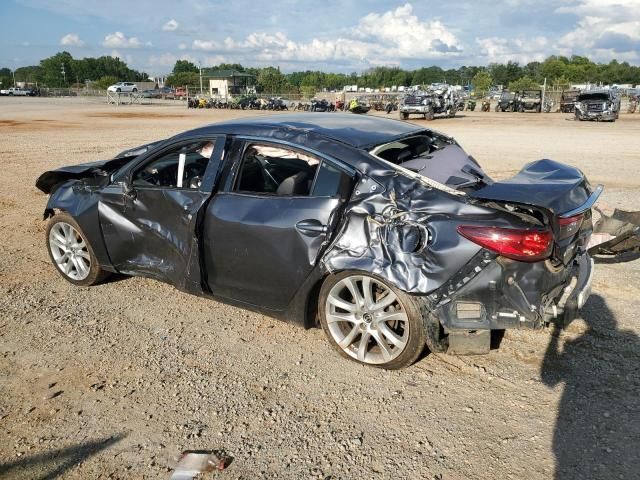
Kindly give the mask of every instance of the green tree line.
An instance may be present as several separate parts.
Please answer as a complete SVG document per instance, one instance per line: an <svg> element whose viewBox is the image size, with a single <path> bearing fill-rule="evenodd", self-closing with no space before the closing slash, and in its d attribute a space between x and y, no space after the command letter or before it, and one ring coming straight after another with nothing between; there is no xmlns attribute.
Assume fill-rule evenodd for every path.
<svg viewBox="0 0 640 480"><path fill-rule="evenodd" d="M431 66L408 70L397 67L375 67L359 73L337 73L308 70L283 74L277 67L252 68L236 64L224 64L209 66L205 69L235 70L255 75L257 91L267 93L303 93L312 95L314 91L340 89L346 85L356 85L360 87L379 88L404 85L404 86L445 82L452 84L478 84L477 89L484 90L493 85L501 85L505 87L541 84L546 77L549 85L567 85L571 83L640 84L640 67L613 60L608 63L596 63L583 56L551 56L542 62L532 62L522 65L517 62L493 63L486 66L464 66L454 69L446 69L436 66ZM15 70L15 79L52 87L68 86L88 80L97 81L96 85L102 88L116 81L138 81L146 79L147 74L129 68L121 59L109 57L75 59L67 52L60 52L53 56L42 60L39 65L22 67ZM178 60L167 80L168 85L199 87L199 67L186 60ZM3 85L13 84L13 80L9 68L0 69L0 79ZM66 71L62 75L62 65Z"/></svg>
<svg viewBox="0 0 640 480"><path fill-rule="evenodd" d="M119 81L137 81L146 80L148 74L130 69L122 59L105 56L95 58L89 57L75 60L69 52L63 51L40 61L40 65L20 67L16 69L14 73L16 82L27 82L53 88L58 87L68 87L83 83L87 80L97 81L98 85L106 83L110 84ZM0 68L0 80L3 86L13 84L13 78L11 70L7 68Z"/></svg>

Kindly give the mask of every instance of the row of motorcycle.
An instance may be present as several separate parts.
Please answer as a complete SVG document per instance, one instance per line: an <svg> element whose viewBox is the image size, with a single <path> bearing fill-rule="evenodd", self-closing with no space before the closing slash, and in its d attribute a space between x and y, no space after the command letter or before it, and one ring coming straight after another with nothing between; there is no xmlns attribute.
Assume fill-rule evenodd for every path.
<svg viewBox="0 0 640 480"><path fill-rule="evenodd" d="M266 99L251 95L238 97L231 101L225 101L213 98L197 97L189 98L187 102L187 107L193 109L226 109L259 110L286 111L284 110L319 112L328 112L341 111L345 110L345 103L339 100L334 103L324 99L313 99L309 102L296 102L283 100L282 98L274 97ZM367 113L370 107L354 100L349 103L347 110L358 114ZM386 108L391 109L397 109L397 104L392 104Z"/></svg>
<svg viewBox="0 0 640 480"><path fill-rule="evenodd" d="M193 97L188 99L187 104L187 108L198 109L229 109L272 110L279 111L288 110L288 104L280 98L275 98L264 99L253 96L238 97L231 101L202 97Z"/></svg>

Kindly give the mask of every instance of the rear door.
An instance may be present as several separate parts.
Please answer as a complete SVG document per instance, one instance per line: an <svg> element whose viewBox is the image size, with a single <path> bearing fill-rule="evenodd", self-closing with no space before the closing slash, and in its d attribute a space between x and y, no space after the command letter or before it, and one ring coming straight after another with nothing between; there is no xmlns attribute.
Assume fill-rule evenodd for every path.
<svg viewBox="0 0 640 480"><path fill-rule="evenodd" d="M333 160L315 155L304 150L270 142L237 140L231 152L233 167L227 179L225 188L216 194L207 207L204 234L204 252L209 286L214 294L241 302L273 309L284 309L313 268L337 223L341 209L351 190L355 172Z"/></svg>

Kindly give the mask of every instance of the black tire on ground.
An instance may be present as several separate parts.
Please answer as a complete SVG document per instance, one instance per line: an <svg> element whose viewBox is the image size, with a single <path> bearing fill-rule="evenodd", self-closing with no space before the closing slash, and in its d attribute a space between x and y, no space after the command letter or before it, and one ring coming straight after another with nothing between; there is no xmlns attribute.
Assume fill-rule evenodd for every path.
<svg viewBox="0 0 640 480"><path fill-rule="evenodd" d="M318 302L318 317L322 328L329 342L339 354L348 359L371 366L392 370L408 367L416 361L422 353L427 343L423 318L425 308L422 299L410 295L396 288L379 277L360 271L345 271L334 275L329 275L325 280L320 290ZM369 277L383 284L393 292L404 309L408 319L406 323L409 329L407 342L400 354L389 362L375 364L361 362L347 354L337 343L330 332L327 322L326 313L327 298L332 288L340 281L352 275Z"/></svg>
<svg viewBox="0 0 640 480"><path fill-rule="evenodd" d="M403 120L407 120L409 118L409 114L405 112L400 112L400 118Z"/></svg>
<svg viewBox="0 0 640 480"><path fill-rule="evenodd" d="M97 284L106 279L111 274L100 268L92 247L78 224L72 216L65 212L59 212L52 216L49 221L46 231L46 243L49 256L59 274L67 281L77 286L89 286ZM84 242L90 258L90 267L88 276L81 280L75 280L66 275L60 268L54 259L50 242L50 233L52 228L61 221L72 226L78 233Z"/></svg>
<svg viewBox="0 0 640 480"><path fill-rule="evenodd" d="M119 89L118 87L116 90L117 93L120 93L121 91L120 87Z"/></svg>
<svg viewBox="0 0 640 480"><path fill-rule="evenodd" d="M133 88L132 90L134 93L138 91L137 88Z"/></svg>

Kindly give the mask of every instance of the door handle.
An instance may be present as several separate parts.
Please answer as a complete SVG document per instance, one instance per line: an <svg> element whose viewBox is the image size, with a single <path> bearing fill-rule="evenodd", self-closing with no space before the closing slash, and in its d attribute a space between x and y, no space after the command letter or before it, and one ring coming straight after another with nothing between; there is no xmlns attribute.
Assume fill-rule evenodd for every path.
<svg viewBox="0 0 640 480"><path fill-rule="evenodd" d="M316 236L327 233L327 226L322 224L319 220L309 219L307 220L303 220L299 222L295 225L296 230L303 234L311 236Z"/></svg>

